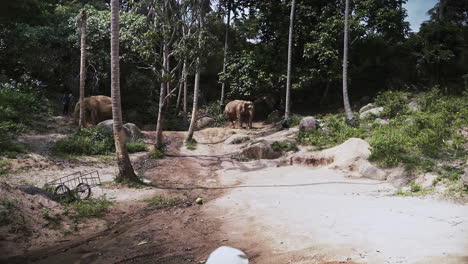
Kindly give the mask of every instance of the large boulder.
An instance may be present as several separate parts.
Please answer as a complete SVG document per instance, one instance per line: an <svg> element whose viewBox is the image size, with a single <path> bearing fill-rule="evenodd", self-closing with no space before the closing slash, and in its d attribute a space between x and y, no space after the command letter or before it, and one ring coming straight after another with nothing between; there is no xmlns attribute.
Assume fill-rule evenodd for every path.
<svg viewBox="0 0 468 264"><path fill-rule="evenodd" d="M128 136L130 141L136 141L142 138L143 138L143 134L141 130L135 124L131 123L127 123L123 125L127 132L128 129L129 133Z"/></svg>
<svg viewBox="0 0 468 264"><path fill-rule="evenodd" d="M362 113L375 107L374 106L372 103L368 103L359 110L359 113Z"/></svg>
<svg viewBox="0 0 468 264"><path fill-rule="evenodd" d="M125 130L126 138L127 142L131 141L135 141L142 138L143 137L143 133L141 131L135 124L131 123L127 123L123 125L124 132ZM101 122L97 125L97 126L105 129L109 131L113 131L113 120L106 120Z"/></svg>
<svg viewBox="0 0 468 264"><path fill-rule="evenodd" d="M318 125L317 119L314 117L310 117L304 117L300 122L299 127L300 131L307 132L315 131L317 129Z"/></svg>
<svg viewBox="0 0 468 264"><path fill-rule="evenodd" d="M206 260L206 264L249 264L249 261L245 253L237 249L230 247L225 246L221 246L211 253L207 261Z"/></svg>
<svg viewBox="0 0 468 264"><path fill-rule="evenodd" d="M368 110L363 111L360 115L360 119L366 119L372 117L381 117L382 113L384 110L384 108L382 107L375 107L377 108L372 108Z"/></svg>
<svg viewBox="0 0 468 264"><path fill-rule="evenodd" d="M209 117L203 117L197 120L197 128L202 129L200 128L204 128L212 124L215 120L213 118Z"/></svg>
<svg viewBox="0 0 468 264"><path fill-rule="evenodd" d="M274 159L279 158L282 154L282 152L273 150L273 149L270 142L262 141L264 142L259 142L252 144L248 146L242 151L242 155L248 159Z"/></svg>
<svg viewBox="0 0 468 264"><path fill-rule="evenodd" d="M384 119L378 118L377 119L376 117L375 122L381 125L388 125L389 123L389 121Z"/></svg>

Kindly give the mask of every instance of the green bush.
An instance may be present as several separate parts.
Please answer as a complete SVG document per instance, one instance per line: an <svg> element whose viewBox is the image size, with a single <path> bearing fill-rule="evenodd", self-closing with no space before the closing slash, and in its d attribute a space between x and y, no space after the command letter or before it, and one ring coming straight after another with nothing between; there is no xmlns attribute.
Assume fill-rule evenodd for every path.
<svg viewBox="0 0 468 264"><path fill-rule="evenodd" d="M338 145L342 143L348 139L354 137L359 138L363 138L366 136L366 132L364 128L359 126L355 127L347 126L345 117L341 114L337 115L332 115L324 124L325 130L321 129L316 130L311 132L298 132L298 140L300 144L309 144L315 146L319 149L329 148Z"/></svg>
<svg viewBox="0 0 468 264"><path fill-rule="evenodd" d="M104 197L101 198L85 200L79 200L71 203L70 205L74 212L72 216L77 219L92 217L101 217L114 202L108 200Z"/></svg>
<svg viewBox="0 0 468 264"><path fill-rule="evenodd" d="M147 151L147 149L146 144L142 141L138 141L134 142L128 142L127 145L128 152L131 153L142 152Z"/></svg>
<svg viewBox="0 0 468 264"><path fill-rule="evenodd" d="M239 144L244 143L250 140L250 137L247 136L243 137L237 138L232 141L232 144Z"/></svg>
<svg viewBox="0 0 468 264"><path fill-rule="evenodd" d="M393 118L399 115L406 114L409 110L408 104L409 102L409 98L410 94L406 92L396 91L388 91L381 93L376 97L375 102L376 105L384 108L383 115L388 118Z"/></svg>
<svg viewBox="0 0 468 264"><path fill-rule="evenodd" d="M24 92L20 89L16 88L18 85L13 85L10 83L0 83L0 155L6 155L13 158L18 153L26 152L26 150L23 146L13 142L17 134L23 133L29 130L32 125L32 121L42 117L48 113L48 107L44 104L39 95L33 92Z"/></svg>
<svg viewBox="0 0 468 264"><path fill-rule="evenodd" d="M79 130L73 135L59 141L53 146L53 152L59 155L100 155L115 152L115 145L112 132L100 127L96 127L94 128L83 128Z"/></svg>
<svg viewBox="0 0 468 264"><path fill-rule="evenodd" d="M150 209L160 209L168 207L176 206L180 201L176 198L172 198L168 199L161 196L156 196L156 197L144 201L148 203L147 208Z"/></svg>
<svg viewBox="0 0 468 264"><path fill-rule="evenodd" d="M298 151L298 148L296 143L294 142L289 142L285 141L279 142L281 141L276 141L271 144L272 149L276 151Z"/></svg>
<svg viewBox="0 0 468 264"><path fill-rule="evenodd" d="M186 142L186 147L187 149L192 151L196 149L197 147L197 141L193 138L187 141Z"/></svg>
<svg viewBox="0 0 468 264"><path fill-rule="evenodd" d="M154 147L152 151L148 154L153 158L156 159L161 159L165 157L166 149L166 147L159 148L155 147Z"/></svg>
<svg viewBox="0 0 468 264"><path fill-rule="evenodd" d="M224 112L224 108L221 108L218 101L214 101L206 106L205 108L201 110L201 113L214 119L214 122L209 126L214 127L221 127L225 125L226 124L226 120Z"/></svg>

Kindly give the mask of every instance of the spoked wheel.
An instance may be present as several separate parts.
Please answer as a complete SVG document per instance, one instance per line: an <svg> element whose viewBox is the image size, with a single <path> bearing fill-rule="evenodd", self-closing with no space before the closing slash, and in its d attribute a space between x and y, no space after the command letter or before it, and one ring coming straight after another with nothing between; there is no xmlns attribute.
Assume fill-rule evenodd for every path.
<svg viewBox="0 0 468 264"><path fill-rule="evenodd" d="M73 199L70 189L64 184L61 184L57 186L54 192L55 195L63 202L71 202Z"/></svg>
<svg viewBox="0 0 468 264"><path fill-rule="evenodd" d="M75 188L76 194L76 198L80 200L84 200L89 198L91 194L91 190L90 186L86 183L81 183Z"/></svg>

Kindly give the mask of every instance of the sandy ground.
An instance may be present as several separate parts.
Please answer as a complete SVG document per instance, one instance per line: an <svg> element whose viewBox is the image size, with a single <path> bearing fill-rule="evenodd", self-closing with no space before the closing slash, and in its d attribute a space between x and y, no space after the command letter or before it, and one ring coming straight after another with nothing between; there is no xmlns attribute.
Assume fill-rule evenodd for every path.
<svg viewBox="0 0 468 264"><path fill-rule="evenodd" d="M315 263L319 264L356 263L409 263L413 264L468 263L468 206L426 198L397 197L389 195L396 190L387 183L365 179L352 179L342 172L325 168L312 168L293 166L277 167L277 161L259 160L241 163L230 158L243 146L223 142L235 133L259 139L281 140L291 136L288 131L272 134L273 130L256 124L256 128L251 130L212 128L196 132L194 137L199 143L195 152L183 147L184 132L165 132L169 149L167 157L161 160L153 160L143 153L131 156L135 168L151 181L153 187L137 189L112 184L94 190L96 196L105 195L118 202L105 218L107 229L40 250L36 250L8 259L8 263L203 263L211 251L222 245L237 247L245 252L252 264ZM48 156L47 146L39 144L35 152L49 163L44 165L46 169L34 167L11 175L12 183L27 179L39 184L72 170L99 169L104 181L111 181L116 168L113 163L96 160L59 160ZM180 199L176 206L160 210L149 210L143 200L156 195ZM204 198L203 206L192 203L198 196ZM24 138L34 145L34 137ZM149 140L154 135L147 133Z"/></svg>
<svg viewBox="0 0 468 264"><path fill-rule="evenodd" d="M224 170L219 173L222 184L229 184L235 181L240 181L243 188L236 188L205 207L206 212L223 221L222 229L231 239L239 240L254 247L257 242L269 246L270 252L259 256L256 263L311 263L318 259L352 260L361 263L468 263L468 206L428 199L388 196L395 191L391 185L367 179L350 179L340 172L324 168L318 169L293 166L278 168L274 167L248 172L244 170ZM254 168L262 165L253 163L249 165Z"/></svg>

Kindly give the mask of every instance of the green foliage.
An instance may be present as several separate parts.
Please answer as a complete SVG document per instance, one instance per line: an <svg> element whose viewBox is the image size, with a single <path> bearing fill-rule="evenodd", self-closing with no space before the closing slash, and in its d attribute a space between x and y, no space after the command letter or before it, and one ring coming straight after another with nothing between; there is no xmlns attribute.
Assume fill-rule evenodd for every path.
<svg viewBox="0 0 468 264"><path fill-rule="evenodd" d="M371 145L372 149L372 154L370 159L384 166L388 166L392 167L402 163L406 164L409 169L419 168L427 171L433 168L432 158L453 158L460 157L466 154L462 146L466 140L458 135L458 130L467 124L465 117L468 112L468 103L463 97L443 96L436 88L430 91L419 96L418 100L422 106L422 110L418 112L409 114L403 113L396 113L395 120L392 120L389 125L377 127L372 133Z"/></svg>
<svg viewBox="0 0 468 264"><path fill-rule="evenodd" d="M76 219L82 219L92 217L102 217L110 206L113 205L113 202L108 200L104 197L101 198L84 200L79 200L74 202L69 205L73 210L72 216Z"/></svg>
<svg viewBox="0 0 468 264"><path fill-rule="evenodd" d="M165 146L161 148L157 148L156 145L151 152L149 154L152 158L157 159L161 159L165 157L165 154L167 150Z"/></svg>
<svg viewBox="0 0 468 264"><path fill-rule="evenodd" d="M17 201L12 199L0 198L0 227L3 226L10 225L9 232L17 234L21 233L24 235L30 235L30 231L28 229L26 225L26 221L24 217L20 212Z"/></svg>
<svg viewBox="0 0 468 264"><path fill-rule="evenodd" d="M138 141L134 142L128 142L127 145L128 152L131 153L142 152L147 151L147 149L146 144L142 141Z"/></svg>
<svg viewBox="0 0 468 264"><path fill-rule="evenodd" d="M157 196L155 197L144 201L147 202L147 208L150 209L159 209L176 206L179 202L180 203L179 199L175 198L168 198L170 199L161 196Z"/></svg>
<svg viewBox="0 0 468 264"><path fill-rule="evenodd" d="M294 152L298 151L298 148L296 143L294 142L280 141L276 141L271 144L272 149L275 151L287 151L285 152L294 151Z"/></svg>
<svg viewBox="0 0 468 264"><path fill-rule="evenodd" d="M361 127L351 127L346 124L346 118L341 114L337 115L332 115L329 119L324 122L324 129L320 129L310 132L298 132L298 140L300 144L311 145L315 146L319 149L329 148L340 144L352 137L360 138L364 138L366 135L366 131Z"/></svg>
<svg viewBox="0 0 468 264"><path fill-rule="evenodd" d="M192 151L196 149L197 147L197 142L194 138L190 138L192 139L188 140L185 142L186 146L187 149Z"/></svg>
<svg viewBox="0 0 468 264"><path fill-rule="evenodd" d="M403 115L409 111L408 102L409 104L409 93L405 92L397 91L387 91L381 93L377 96L374 103L378 106L384 107L383 116L389 118L393 118L399 115Z"/></svg>
<svg viewBox="0 0 468 264"><path fill-rule="evenodd" d="M13 142L16 135L28 131L32 126L32 121L41 117L40 115L46 115L49 109L44 104L39 95L29 90L29 83L17 83L11 80L8 82L0 82L0 155L5 155L9 157L15 157L17 153L21 153L26 152L26 148L19 144Z"/></svg>
<svg viewBox="0 0 468 264"><path fill-rule="evenodd" d="M239 144L244 143L250 140L250 137L247 136L243 137L237 138L232 141L232 144Z"/></svg>
<svg viewBox="0 0 468 264"><path fill-rule="evenodd" d="M422 186L418 184L413 181L410 184L410 191L414 193L417 192L421 191L423 188Z"/></svg>
<svg viewBox="0 0 468 264"><path fill-rule="evenodd" d="M206 106L205 109L201 110L202 115L205 115L210 117L214 119L214 122L209 126L216 127L221 127L225 125L226 121L225 115L224 112L224 108L221 108L218 101L214 101Z"/></svg>
<svg viewBox="0 0 468 264"><path fill-rule="evenodd" d="M115 151L115 145L113 136L112 132L100 127L93 128L83 128L79 130L73 135L59 141L53 146L53 150L55 154L62 155L99 155L111 153Z"/></svg>
<svg viewBox="0 0 468 264"><path fill-rule="evenodd" d="M0 176L8 174L9 170L10 172L10 168L9 166L10 162L7 160L0 160Z"/></svg>

